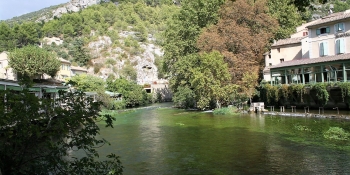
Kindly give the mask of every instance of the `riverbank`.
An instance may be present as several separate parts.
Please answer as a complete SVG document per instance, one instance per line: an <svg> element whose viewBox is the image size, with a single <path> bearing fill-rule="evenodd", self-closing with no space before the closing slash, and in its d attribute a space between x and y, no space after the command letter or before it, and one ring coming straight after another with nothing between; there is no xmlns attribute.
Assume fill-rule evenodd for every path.
<svg viewBox="0 0 350 175"><path fill-rule="evenodd" d="M332 114L322 114L306 113L288 112L280 112L268 111L266 112L262 112L262 114L269 115L284 116L295 117L299 117L316 118L322 118L339 119L343 119L350 120L350 116L346 115Z"/></svg>

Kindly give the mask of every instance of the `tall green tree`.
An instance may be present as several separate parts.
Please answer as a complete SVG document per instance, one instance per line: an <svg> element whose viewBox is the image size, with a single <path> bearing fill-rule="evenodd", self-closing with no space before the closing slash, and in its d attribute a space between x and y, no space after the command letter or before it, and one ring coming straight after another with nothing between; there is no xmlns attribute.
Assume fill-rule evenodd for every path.
<svg viewBox="0 0 350 175"><path fill-rule="evenodd" d="M103 161L99 160L99 156L97 148L109 143L101 138L97 138L99 133L100 129L96 121L106 121L106 127L113 127L112 123L115 119L108 115L103 116L99 115L101 102L95 102L90 98L86 98L83 93L60 92L60 97L54 101L46 99L39 99L32 94L26 91L20 93L16 93L8 91L1 91L0 94L0 129L0 174L7 174L19 175L26 174L50 174L54 175L65 174L122 174L123 168L118 156L111 154ZM61 106L62 102L67 105L65 107ZM81 151L83 154L76 152Z"/></svg>
<svg viewBox="0 0 350 175"><path fill-rule="evenodd" d="M274 39L277 40L287 38L289 38L291 34L295 33L296 31L296 27L302 24L303 23L302 16L302 12L298 11L298 8L291 2L294 0L268 0L268 1L267 5L269 9L269 14L278 20L279 26L279 28L275 33Z"/></svg>
<svg viewBox="0 0 350 175"><path fill-rule="evenodd" d="M13 25L15 26L12 28L13 32L13 40L17 41L16 42L16 47L19 48L23 47L27 45L36 45L40 43L39 40L40 42L39 38L41 38L41 26L37 23L31 22L27 22L25 23Z"/></svg>
<svg viewBox="0 0 350 175"><path fill-rule="evenodd" d="M175 65L178 74L170 81L171 85L175 90L174 96L174 100L177 105L184 107L191 107L192 104L196 104L197 108L202 109L219 107L223 104L226 105L229 103L228 98L232 92L233 94L238 87L232 84L231 83L231 78L229 73L228 68L226 63L224 63L223 57L218 51L214 51L210 53L194 54L189 55L178 61ZM190 106L184 106L189 104ZM191 104L191 100L193 103Z"/></svg>
<svg viewBox="0 0 350 175"><path fill-rule="evenodd" d="M9 63L10 67L14 69L19 77L19 80L25 83L30 83L32 79L38 76L42 76L43 74L47 74L54 77L59 70L61 64L59 60L55 54L47 51L38 47L38 46L29 45L22 48L16 49L9 53Z"/></svg>
<svg viewBox="0 0 350 175"><path fill-rule="evenodd" d="M80 74L73 77L68 80L68 83L73 85L76 89L85 92L104 92L105 90L105 84L104 80L98 77L92 75L86 74Z"/></svg>
<svg viewBox="0 0 350 175"><path fill-rule="evenodd" d="M16 43L14 39L13 38L13 32L9 25L4 22L1 22L0 25L0 52L5 51L9 51L15 48L16 47Z"/></svg>
<svg viewBox="0 0 350 175"><path fill-rule="evenodd" d="M174 14L172 18L168 23L167 28L164 34L165 39L164 44L164 67L167 72L171 72L172 74L176 74L173 65L184 56L189 55L187 54L197 53L199 50L196 45L197 39L201 32L201 29L207 27L212 24L216 23L219 17L218 14L218 10L225 0L185 0L181 2L181 9L178 13Z"/></svg>

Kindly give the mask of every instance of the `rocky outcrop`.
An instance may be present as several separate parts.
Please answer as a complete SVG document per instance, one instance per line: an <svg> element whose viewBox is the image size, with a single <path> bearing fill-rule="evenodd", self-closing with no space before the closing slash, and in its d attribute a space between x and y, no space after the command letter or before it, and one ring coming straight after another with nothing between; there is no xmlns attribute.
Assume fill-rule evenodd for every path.
<svg viewBox="0 0 350 175"><path fill-rule="evenodd" d="M46 22L55 18L55 17L59 18L64 14L70 12L77 12L88 7L92 5L98 4L102 1L100 0L69 0L71 1L62 6L64 7L62 7L58 8L52 11L52 16L43 16L37 19L36 22L46 21L44 22Z"/></svg>
<svg viewBox="0 0 350 175"><path fill-rule="evenodd" d="M92 5L98 4L102 1L100 0L72 0L63 7L57 9L53 11L53 15L52 18L55 17L61 17L62 15L63 14L69 12L77 12Z"/></svg>

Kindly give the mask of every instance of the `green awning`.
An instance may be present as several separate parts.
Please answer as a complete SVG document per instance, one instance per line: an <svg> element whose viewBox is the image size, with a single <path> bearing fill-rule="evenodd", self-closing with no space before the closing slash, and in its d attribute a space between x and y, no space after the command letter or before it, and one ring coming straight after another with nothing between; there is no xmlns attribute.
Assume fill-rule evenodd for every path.
<svg viewBox="0 0 350 175"><path fill-rule="evenodd" d="M32 87L27 89L30 91L33 92L40 92L40 87Z"/></svg>
<svg viewBox="0 0 350 175"><path fill-rule="evenodd" d="M0 90L5 90L5 85L0 85Z"/></svg>
<svg viewBox="0 0 350 175"><path fill-rule="evenodd" d="M44 88L45 92L48 93L55 93L59 91L59 89L51 88Z"/></svg>
<svg viewBox="0 0 350 175"><path fill-rule="evenodd" d="M6 89L9 90L22 91L22 87L18 86L12 86L8 85L7 84Z"/></svg>

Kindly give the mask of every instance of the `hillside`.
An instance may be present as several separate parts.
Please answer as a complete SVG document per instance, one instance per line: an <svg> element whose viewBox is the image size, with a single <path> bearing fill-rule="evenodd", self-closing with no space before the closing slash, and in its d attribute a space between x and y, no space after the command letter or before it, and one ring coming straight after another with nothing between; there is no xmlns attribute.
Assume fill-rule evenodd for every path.
<svg viewBox="0 0 350 175"><path fill-rule="evenodd" d="M162 34L166 28L166 22L179 8L170 1L168 3L151 6L140 2L132 3L125 2L117 4L111 2L85 6L84 9L77 12L60 14L60 17L38 23L32 22L40 12L29 14L20 18L21 20L28 19L32 19L21 24L11 23L12 28L4 24L0 25L0 30L8 31L14 35L0 38L6 44L0 45L0 51L9 50L19 46L30 44L42 44L43 48L52 51L56 52L58 56L71 61L74 66L82 66L88 68L88 73L106 79L110 76L118 78L123 77L135 81L139 84L148 84L158 79L158 67L161 65L163 53L161 47L163 41ZM51 7L41 11L47 13L50 9L54 13L63 8L67 8L76 1L73 0L57 9Z"/></svg>
<svg viewBox="0 0 350 175"><path fill-rule="evenodd" d="M40 18L40 17L47 16L52 16L53 13L52 12L57 9L65 5L63 4L58 4L60 5L56 5L44 8L40 10L32 12L16 17L10 18L12 19L5 20L5 22L11 25L15 24L16 23L20 23L32 21L33 22Z"/></svg>

